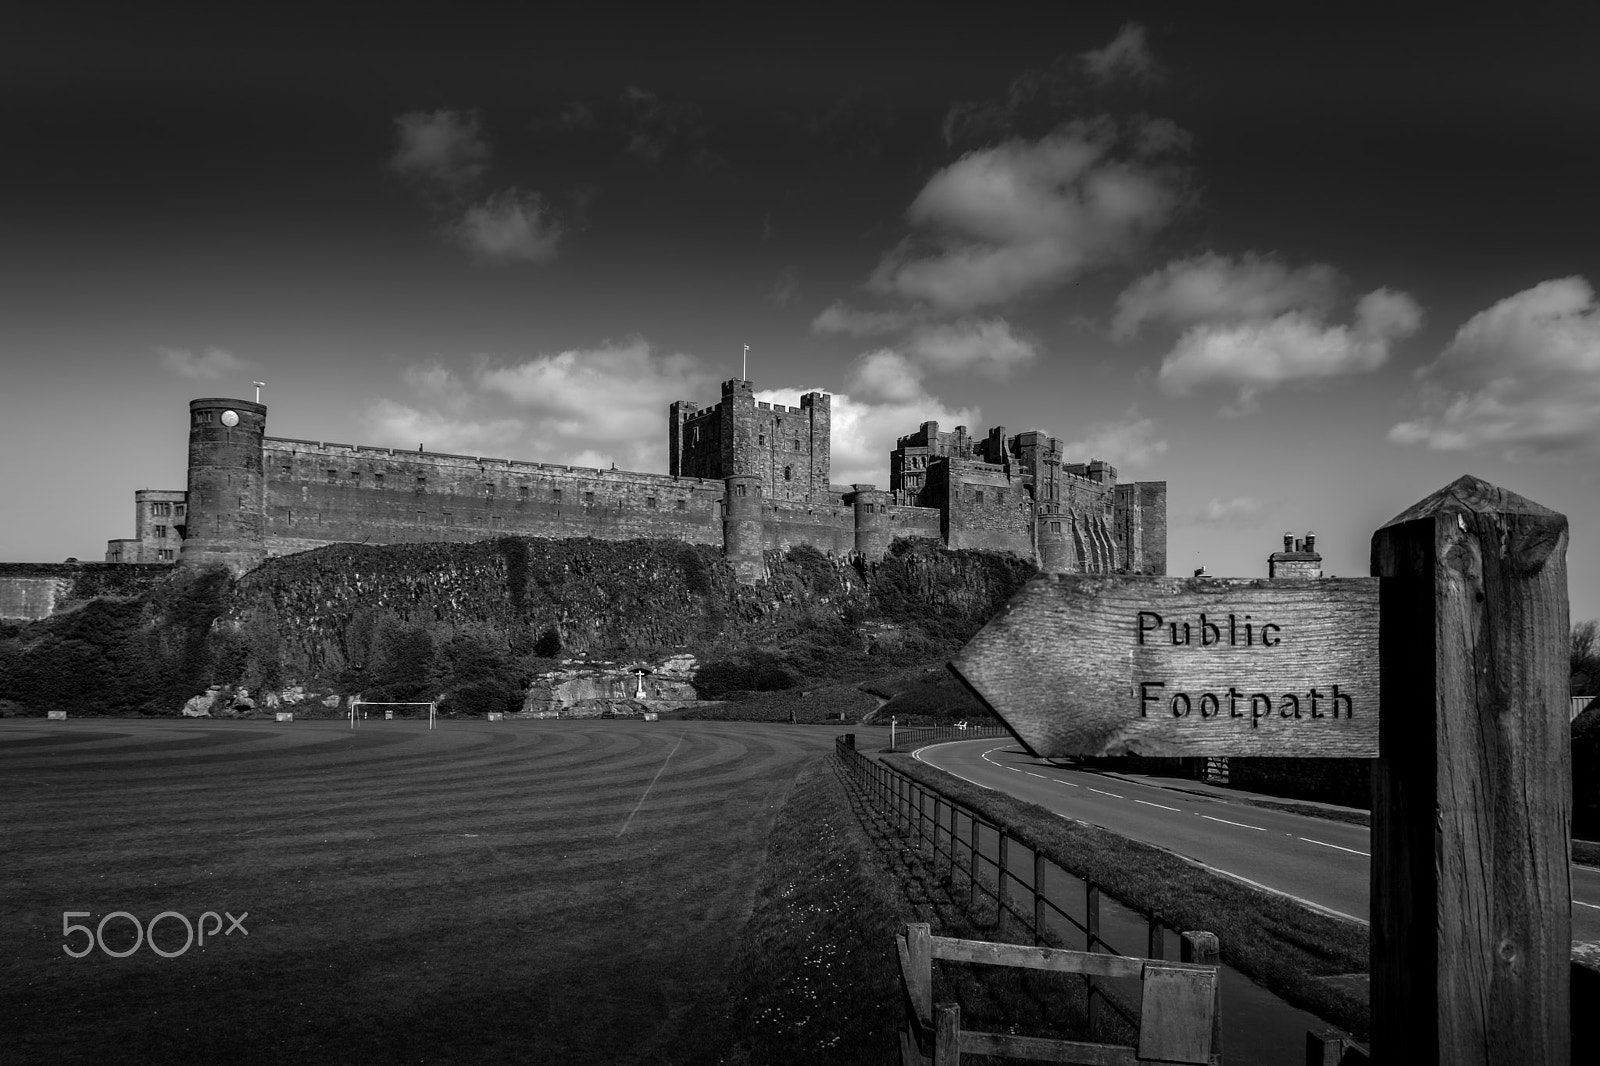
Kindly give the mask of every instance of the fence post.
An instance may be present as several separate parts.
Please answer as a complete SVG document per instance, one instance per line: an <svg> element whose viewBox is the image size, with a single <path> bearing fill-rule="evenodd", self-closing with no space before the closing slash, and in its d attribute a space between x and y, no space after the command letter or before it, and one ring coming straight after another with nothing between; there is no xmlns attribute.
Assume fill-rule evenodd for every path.
<svg viewBox="0 0 1600 1066"><path fill-rule="evenodd" d="M1095 952L1099 933L1099 887L1093 883L1085 881L1085 952ZM1085 978L1086 984L1086 1001L1090 1039L1097 1040L1103 1036L1104 1023L1103 1016L1104 1008L1092 974L1086 974Z"/></svg>
<svg viewBox="0 0 1600 1066"><path fill-rule="evenodd" d="M1148 917L1147 957L1151 959L1163 959L1165 946L1164 935L1164 927L1154 915Z"/></svg>
<svg viewBox="0 0 1600 1066"><path fill-rule="evenodd" d="M1340 1066L1348 1043L1342 1034L1336 1030L1308 1030L1306 1036L1306 1047L1305 1062L1306 1066Z"/></svg>
<svg viewBox="0 0 1600 1066"><path fill-rule="evenodd" d="M1380 733L1373 783L1371 986L1373 1054L1386 1063L1566 1064L1570 1062L1570 767L1568 702L1569 632L1566 517L1473 477L1464 477L1419 502L1373 534L1370 571L1379 581Z"/></svg>
<svg viewBox="0 0 1600 1066"><path fill-rule="evenodd" d="M934 1066L959 1066L961 1057L959 1044L960 1024L960 1007L954 1004L941 1004L935 1015Z"/></svg>
<svg viewBox="0 0 1600 1066"><path fill-rule="evenodd" d="M969 864L969 910L975 906L977 888L976 883L978 877L980 837L979 823L976 817L969 813L970 831Z"/></svg>
<svg viewBox="0 0 1600 1066"><path fill-rule="evenodd" d="M1187 931L1182 933L1181 962L1212 965L1220 965L1220 945L1216 934L1204 931ZM1214 989L1212 1047L1213 1061L1222 1061L1223 1051L1223 1036L1221 1003L1222 981L1220 972Z"/></svg>
<svg viewBox="0 0 1600 1066"><path fill-rule="evenodd" d="M1037 845L1033 850L1034 857L1033 884L1034 905L1033 910L1034 940L1036 945L1044 943L1045 924L1044 893L1045 859Z"/></svg>

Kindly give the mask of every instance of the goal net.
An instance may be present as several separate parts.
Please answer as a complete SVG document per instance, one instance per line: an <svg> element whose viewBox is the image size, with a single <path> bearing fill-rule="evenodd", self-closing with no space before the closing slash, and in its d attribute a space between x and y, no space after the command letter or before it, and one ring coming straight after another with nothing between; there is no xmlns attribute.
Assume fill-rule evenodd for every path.
<svg viewBox="0 0 1600 1066"><path fill-rule="evenodd" d="M426 721L430 729L436 728L437 702L399 702L367 701L359 700L350 701L349 718L351 729L358 728L363 722L401 720Z"/></svg>

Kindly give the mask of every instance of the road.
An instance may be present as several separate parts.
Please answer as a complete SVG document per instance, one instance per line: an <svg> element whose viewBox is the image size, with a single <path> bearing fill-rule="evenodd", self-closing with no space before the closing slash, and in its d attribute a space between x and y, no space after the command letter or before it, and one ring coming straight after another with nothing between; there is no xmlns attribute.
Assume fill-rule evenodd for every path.
<svg viewBox="0 0 1600 1066"><path fill-rule="evenodd" d="M1369 915L1370 831L1365 827L1293 814L1146 784L1124 777L1062 768L1026 755L1015 742L991 739L940 744L919 750L918 759L969 781L1039 805L1063 815L1175 851L1219 871L1340 915L1367 922ZM1600 941L1600 870L1574 865L1572 869L1572 935L1575 940Z"/></svg>

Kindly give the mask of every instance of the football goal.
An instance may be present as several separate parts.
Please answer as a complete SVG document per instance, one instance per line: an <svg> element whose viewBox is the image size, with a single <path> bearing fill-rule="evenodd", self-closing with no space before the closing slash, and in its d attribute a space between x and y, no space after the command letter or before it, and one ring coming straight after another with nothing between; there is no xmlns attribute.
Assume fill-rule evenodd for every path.
<svg viewBox="0 0 1600 1066"><path fill-rule="evenodd" d="M349 709L350 728L356 729L363 720L426 720L430 730L436 728L437 702L402 702L364 701L359 699L351 701Z"/></svg>

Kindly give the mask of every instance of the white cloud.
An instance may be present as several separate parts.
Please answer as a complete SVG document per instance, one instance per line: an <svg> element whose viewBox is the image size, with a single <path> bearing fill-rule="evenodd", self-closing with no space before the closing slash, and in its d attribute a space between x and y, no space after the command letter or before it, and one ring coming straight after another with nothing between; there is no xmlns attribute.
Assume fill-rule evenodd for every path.
<svg viewBox="0 0 1600 1066"><path fill-rule="evenodd" d="M1468 319L1435 362L1419 370L1421 417L1395 425L1387 436L1398 444L1425 444L1434 450L1462 450L1480 447L1502 448L1507 458L1600 455L1600 310L1589 282L1579 276L1547 281L1507 298Z"/></svg>
<svg viewBox="0 0 1600 1066"><path fill-rule="evenodd" d="M974 371L983 375L1003 380L1015 369L1034 360L1037 355L1036 345L1029 339L1017 336L1008 322L999 318L983 320L965 318L951 323L922 326L913 331L904 344L908 353L921 365L932 371L945 372Z"/></svg>
<svg viewBox="0 0 1600 1066"><path fill-rule="evenodd" d="M481 391L507 399L529 418L527 438L532 456L554 462L577 462L571 457L582 452L603 455L623 469L665 472L666 464L665 412L674 400L701 400L716 395L716 379L692 355L655 353L641 337L623 343L543 355L512 366L480 369L474 382Z"/></svg>
<svg viewBox="0 0 1600 1066"><path fill-rule="evenodd" d="M811 331L818 333L863 336L896 332L913 324L920 316L914 312L899 310L867 311L851 309L841 301L836 301L820 312L811 324Z"/></svg>
<svg viewBox="0 0 1600 1066"><path fill-rule="evenodd" d="M554 258L563 231L560 223L537 192L508 189L492 195L484 201L469 207L461 218L447 228L447 236L483 260L495 262L544 262Z"/></svg>
<svg viewBox="0 0 1600 1066"><path fill-rule="evenodd" d="M154 349L160 356L162 367L187 379L217 379L233 374L244 374L248 368L246 363L226 350L213 346L198 354L186 349L158 346Z"/></svg>
<svg viewBox="0 0 1600 1066"><path fill-rule="evenodd" d="M1130 407L1121 418L1089 424L1081 438L1064 444L1062 453L1072 461L1080 461L1092 458L1102 458L1118 468L1148 466L1167 451L1168 441L1158 438L1154 420L1140 415L1136 408Z"/></svg>
<svg viewBox="0 0 1600 1066"><path fill-rule="evenodd" d="M909 220L923 231L922 240L908 241L883 258L869 280L869 288L957 312L1004 302L1059 284L1092 267L1124 256L1147 234L1165 224L1180 202L1176 174L1155 164L1114 159L1116 130L1108 120L1091 124L1073 123L1037 141L1014 140L967 154L932 177L908 209Z"/></svg>
<svg viewBox="0 0 1600 1066"><path fill-rule="evenodd" d="M765 298L768 304L782 308L800 297L801 289L796 268L791 265L784 268Z"/></svg>
<svg viewBox="0 0 1600 1066"><path fill-rule="evenodd" d="M402 380L422 399L434 405L457 411L463 410L472 403L473 398L467 385L452 371L438 362L408 367L402 374Z"/></svg>
<svg viewBox="0 0 1600 1066"><path fill-rule="evenodd" d="M411 112L398 116L395 120L399 135L399 145L390 160L390 166L399 173L433 187L438 192L457 193L474 183L487 169L490 155L488 146L482 137L478 119L475 113L441 109L431 112Z"/></svg>
<svg viewBox="0 0 1600 1066"><path fill-rule="evenodd" d="M846 379L846 390L864 402L905 403L917 401L927 395L922 383L923 371L900 353L891 349L881 349L863 354L848 373Z"/></svg>
<svg viewBox="0 0 1600 1066"><path fill-rule="evenodd" d="M1212 525L1251 526L1258 525L1262 517L1263 505L1259 500L1248 496L1241 496L1226 500L1214 496L1194 517L1194 523Z"/></svg>
<svg viewBox="0 0 1600 1066"><path fill-rule="evenodd" d="M1238 319L1265 319L1293 309L1325 314L1337 301L1341 280L1338 271L1323 263L1292 269L1272 257L1249 253L1237 260L1213 253L1206 254L1173 262L1133 283L1117 298L1111 333L1114 339L1125 340L1135 336L1145 322L1155 320L1179 325Z"/></svg>
<svg viewBox="0 0 1600 1066"><path fill-rule="evenodd" d="M520 420L513 418L489 418L479 419L447 415L434 410L425 410L382 397L368 405L359 416L365 428L365 438L374 444L405 449L421 446L429 451L509 458L524 427Z"/></svg>
<svg viewBox="0 0 1600 1066"><path fill-rule="evenodd" d="M1122 26L1114 39L1101 49L1084 52L1079 56L1084 66L1094 80L1103 83L1125 76L1134 80L1147 81L1156 79L1160 72L1147 45L1145 27L1135 23L1127 23Z"/></svg>
<svg viewBox="0 0 1600 1066"><path fill-rule="evenodd" d="M1353 326L1327 326L1313 312L1289 311L1273 318L1231 323L1201 323L1183 332L1173 350L1164 358L1157 377L1158 384L1171 395L1186 395L1198 389L1219 385L1238 388L1238 403L1223 413L1240 414L1254 410L1260 394L1281 385L1374 371L1386 362L1392 342L1413 334L1421 324L1421 310L1407 294L1380 289L1358 300Z"/></svg>
<svg viewBox="0 0 1600 1066"><path fill-rule="evenodd" d="M830 402L832 434L830 479L833 484L844 485L862 483L888 488L889 456L899 437L915 432L924 421L937 421L947 430L957 425L977 426L981 414L978 408L951 408L916 384L915 391L902 388L891 396L880 391L876 400L845 393L833 393ZM797 406L801 393L827 389L805 388L801 389L762 390L756 393L758 401ZM851 376L851 383L867 386L872 372L865 367L876 353L867 354ZM879 371L889 365L886 360L876 364Z"/></svg>

